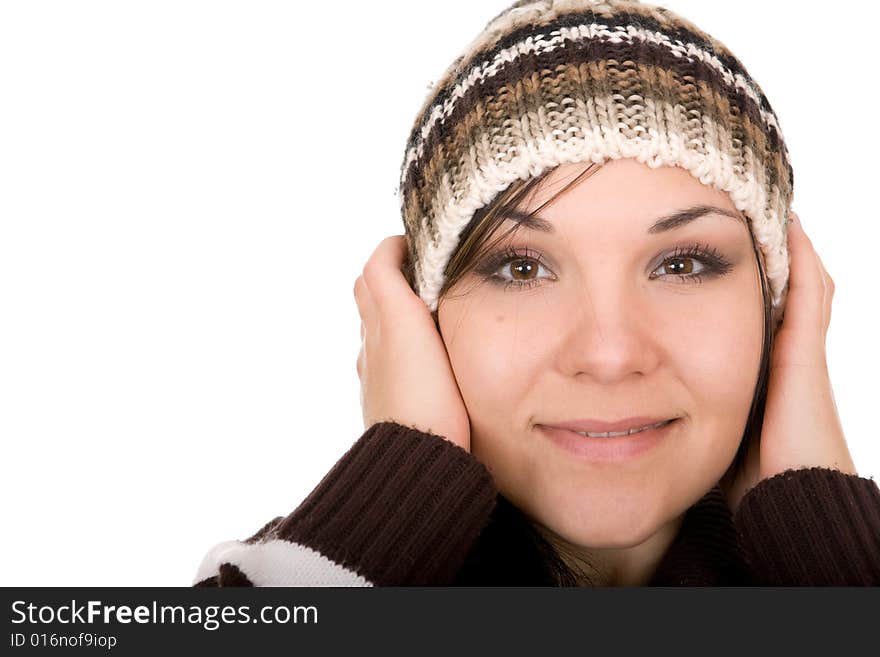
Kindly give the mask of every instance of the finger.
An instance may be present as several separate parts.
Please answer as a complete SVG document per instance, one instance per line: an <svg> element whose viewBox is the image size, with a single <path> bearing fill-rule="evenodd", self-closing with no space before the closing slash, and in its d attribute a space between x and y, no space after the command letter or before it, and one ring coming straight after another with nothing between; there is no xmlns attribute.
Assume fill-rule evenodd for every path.
<svg viewBox="0 0 880 657"><path fill-rule="evenodd" d="M354 290L354 295L360 317L362 321L361 330L361 337L363 337L364 322L371 321L373 301L368 287L367 286L363 275L359 275L355 281Z"/></svg>
<svg viewBox="0 0 880 657"><path fill-rule="evenodd" d="M789 225L788 236L788 244L791 259L789 277L789 299L786 303L786 314L790 321L805 326L818 326L820 322L824 323L825 290L822 269L810 239L804 231L800 221L794 221ZM796 217L796 213L790 212Z"/></svg>
<svg viewBox="0 0 880 657"><path fill-rule="evenodd" d="M822 312L821 319L823 330L826 334L830 323L831 310L833 301L834 285L833 281L828 273L820 256L810 240L810 243L816 263L816 267L821 278L822 286Z"/></svg>
<svg viewBox="0 0 880 657"><path fill-rule="evenodd" d="M820 276L824 285L829 286L830 282L830 278L818 252L813 245L811 240L805 233L796 213L792 211L791 214L799 220L796 223L800 233L809 244L810 249L812 250L814 255Z"/></svg>
<svg viewBox="0 0 880 657"><path fill-rule="evenodd" d="M830 324L830 320L833 301L834 289L834 284L817 251L816 256L817 264L822 274L824 290L823 305L824 314L823 317L823 325L826 333Z"/></svg>
<svg viewBox="0 0 880 657"><path fill-rule="evenodd" d="M826 290L828 294L833 294L834 290L834 284L833 280L825 267L820 255L819 255L818 251L815 251L816 259L822 275Z"/></svg>
<svg viewBox="0 0 880 657"><path fill-rule="evenodd" d="M402 273L402 267L405 259L407 247L405 235L394 235L383 240L377 247L364 267L363 276L373 301L378 307L387 307L392 306L391 299L399 299L414 294Z"/></svg>

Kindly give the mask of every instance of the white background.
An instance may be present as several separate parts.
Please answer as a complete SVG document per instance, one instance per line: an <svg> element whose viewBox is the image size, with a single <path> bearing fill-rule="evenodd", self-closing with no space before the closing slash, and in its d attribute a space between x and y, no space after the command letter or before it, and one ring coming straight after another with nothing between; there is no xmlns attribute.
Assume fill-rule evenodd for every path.
<svg viewBox="0 0 880 657"><path fill-rule="evenodd" d="M3 585L188 585L204 553L216 542L250 535L271 518L293 510L363 431L355 364L361 340L352 284L379 240L404 231L395 193L405 140L429 85L508 0L446 0L438 2L27 1L0 3L0 411ZM877 24L878 11L872 2L835 16L802 2L668 0L666 4L727 44L764 89L780 119L795 168L795 207L837 286L827 350L836 400L853 457L862 476L880 477L880 433L876 427L878 351L877 308L878 178L875 92L876 44L859 26Z"/></svg>

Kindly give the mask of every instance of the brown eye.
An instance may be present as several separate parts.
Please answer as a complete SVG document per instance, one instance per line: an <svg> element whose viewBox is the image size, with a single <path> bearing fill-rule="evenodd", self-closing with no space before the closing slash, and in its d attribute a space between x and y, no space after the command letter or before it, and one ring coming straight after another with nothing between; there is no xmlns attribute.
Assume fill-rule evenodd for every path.
<svg viewBox="0 0 880 657"><path fill-rule="evenodd" d="M510 261L509 269L514 280L533 280L532 275L538 271L538 264L531 259L524 258Z"/></svg>
<svg viewBox="0 0 880 657"><path fill-rule="evenodd" d="M704 277L714 278L722 276L729 272L732 268L732 264L717 251L708 245L704 247L696 244L688 247L677 247L675 252L668 255L651 275L652 279L673 277L682 282L693 283L701 283Z"/></svg>
<svg viewBox="0 0 880 657"><path fill-rule="evenodd" d="M516 251L509 247L488 257L475 268L476 273L489 282L505 287L526 288L541 284L543 279L553 279L553 275L548 266L544 264L540 254L527 249L524 253Z"/></svg>
<svg viewBox="0 0 880 657"><path fill-rule="evenodd" d="M694 269L693 265L694 259L689 257L685 257L677 256L669 259L665 261L665 271L669 274L688 275L692 274Z"/></svg>

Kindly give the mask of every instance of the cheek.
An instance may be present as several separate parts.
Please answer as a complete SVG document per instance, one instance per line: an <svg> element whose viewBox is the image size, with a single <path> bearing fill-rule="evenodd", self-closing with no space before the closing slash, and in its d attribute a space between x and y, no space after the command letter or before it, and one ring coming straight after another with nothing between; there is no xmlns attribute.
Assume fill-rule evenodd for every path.
<svg viewBox="0 0 880 657"><path fill-rule="evenodd" d="M546 354L557 347L540 328L540 322L532 322L525 316L484 307L478 311L474 306L460 323L450 317L449 327L457 327L446 344L452 368L469 417L471 432L471 451L476 458L489 466L502 490L513 491L532 488L528 481L534 477L533 468L541 461L529 458L532 440L524 428L536 406L536 388L547 362Z"/></svg>
<svg viewBox="0 0 880 657"><path fill-rule="evenodd" d="M527 337L531 330L524 324L514 325L514 319L507 313L484 311L477 312L473 307L464 320L458 323L450 317L449 327L456 327L446 344L453 371L473 424L489 426L505 426L504 418L511 423L513 414L534 384L536 374L533 370L542 359L535 349L540 347L533 338Z"/></svg>
<svg viewBox="0 0 880 657"><path fill-rule="evenodd" d="M700 313L688 312L686 321L682 321L677 340L667 342L675 354L672 358L678 376L697 398L698 405L706 410L739 415L743 410L747 411L752 399L760 365L763 330L763 313L760 296L749 292L748 287L742 287L739 294L733 287L729 293L707 298L701 306Z"/></svg>

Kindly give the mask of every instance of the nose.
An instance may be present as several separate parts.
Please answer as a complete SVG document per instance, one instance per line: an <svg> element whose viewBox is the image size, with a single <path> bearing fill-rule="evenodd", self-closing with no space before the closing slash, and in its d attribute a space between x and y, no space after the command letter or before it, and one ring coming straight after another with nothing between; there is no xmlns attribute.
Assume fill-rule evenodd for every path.
<svg viewBox="0 0 880 657"><path fill-rule="evenodd" d="M567 317L558 350L559 367L566 375L587 377L600 384L609 385L639 374L647 374L657 366L661 359L661 339L664 331L674 331L674 324L653 309L641 293L620 283L601 285L583 283Z"/></svg>

